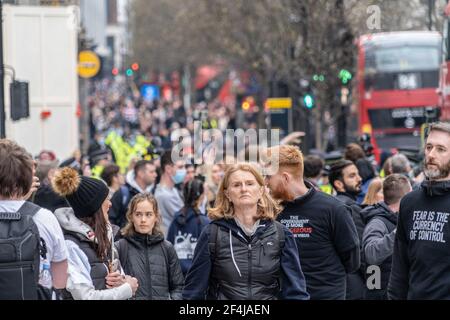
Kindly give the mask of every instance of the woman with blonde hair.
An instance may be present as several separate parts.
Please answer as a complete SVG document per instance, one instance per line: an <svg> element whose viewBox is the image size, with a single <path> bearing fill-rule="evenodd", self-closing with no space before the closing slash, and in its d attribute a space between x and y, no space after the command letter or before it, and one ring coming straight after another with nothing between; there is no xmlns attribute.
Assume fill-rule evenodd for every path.
<svg viewBox="0 0 450 320"><path fill-rule="evenodd" d="M126 215L127 223L122 230L123 239L116 242L116 248L118 249L120 262L125 272L137 278L140 285L135 297L139 300L180 300L184 279L178 258L174 248L172 244L164 239L162 228L162 219L156 199L150 193L142 193L134 196L130 202L129 208Z"/></svg>
<svg viewBox="0 0 450 320"><path fill-rule="evenodd" d="M193 259L192 265L187 275L183 292L183 299L245 300L288 299L308 299L305 281L301 268L297 249L293 235L288 229L275 220L281 209L266 190L263 178L254 166L247 164L237 164L229 167L226 172L219 188L214 208L210 210L208 214L212 222L204 228L198 240Z"/></svg>
<svg viewBox="0 0 450 320"><path fill-rule="evenodd" d="M384 200L382 185L383 181L381 178L374 178L370 184L366 195L362 204L365 205L373 205L380 202Z"/></svg>

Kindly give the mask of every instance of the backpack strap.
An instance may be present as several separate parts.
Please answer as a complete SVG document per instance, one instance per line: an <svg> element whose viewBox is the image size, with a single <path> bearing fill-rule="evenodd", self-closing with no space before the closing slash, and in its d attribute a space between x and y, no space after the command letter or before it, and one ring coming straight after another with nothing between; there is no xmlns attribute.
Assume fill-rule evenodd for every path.
<svg viewBox="0 0 450 320"><path fill-rule="evenodd" d="M21 206L17 212L20 216L29 216L34 217L34 215L42 208L28 201L25 201L23 205ZM48 252L45 240L41 237L39 236L40 240L39 247L39 253L40 255L44 260L47 259L47 252Z"/></svg>
<svg viewBox="0 0 450 320"><path fill-rule="evenodd" d="M214 223L211 223L210 226L210 234L208 244L210 257L211 261L214 261L215 259L215 253L216 255L218 232L219 226Z"/></svg>
<svg viewBox="0 0 450 320"><path fill-rule="evenodd" d="M33 217L41 208L38 206L30 202L26 201L25 201L23 205L21 206L17 212L0 212L0 220L9 221L17 221L21 220L23 216L29 216Z"/></svg>
<svg viewBox="0 0 450 320"><path fill-rule="evenodd" d="M25 216L29 215L33 217L33 216L42 208L30 202L26 201L25 201L23 205L21 206L17 212L17 213L21 213L19 214Z"/></svg>
<svg viewBox="0 0 450 320"><path fill-rule="evenodd" d="M276 221L274 221L277 231L279 242L280 240L280 249L284 248L285 244L285 234L283 226L280 222Z"/></svg>

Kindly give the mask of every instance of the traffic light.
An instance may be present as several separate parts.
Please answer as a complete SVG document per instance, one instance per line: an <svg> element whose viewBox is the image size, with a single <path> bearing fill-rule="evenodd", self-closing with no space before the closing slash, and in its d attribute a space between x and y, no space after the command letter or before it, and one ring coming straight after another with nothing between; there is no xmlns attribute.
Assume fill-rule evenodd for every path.
<svg viewBox="0 0 450 320"><path fill-rule="evenodd" d="M119 73L119 69L117 68L113 68L112 70L112 74L113 76L117 76Z"/></svg>
<svg viewBox="0 0 450 320"><path fill-rule="evenodd" d="M342 69L339 74L339 78L340 78L343 85L348 84L348 82L352 79L352 75L349 70Z"/></svg>
<svg viewBox="0 0 450 320"><path fill-rule="evenodd" d="M315 101L313 95L309 93L308 93L304 95L303 100L304 106L309 109L312 109L315 105Z"/></svg>
<svg viewBox="0 0 450 320"><path fill-rule="evenodd" d="M126 72L126 76L131 77L135 74L134 73L132 69L127 69Z"/></svg>
<svg viewBox="0 0 450 320"><path fill-rule="evenodd" d="M313 80L316 82L324 82L325 80L325 76L321 74L316 74L313 76Z"/></svg>
<svg viewBox="0 0 450 320"><path fill-rule="evenodd" d="M13 81L10 85L10 96L11 118L14 122L15 121L25 118L27 118L30 116L29 97L29 87L28 82Z"/></svg>
<svg viewBox="0 0 450 320"><path fill-rule="evenodd" d="M131 69L134 71L138 71L140 67L138 63L134 63L131 65Z"/></svg>

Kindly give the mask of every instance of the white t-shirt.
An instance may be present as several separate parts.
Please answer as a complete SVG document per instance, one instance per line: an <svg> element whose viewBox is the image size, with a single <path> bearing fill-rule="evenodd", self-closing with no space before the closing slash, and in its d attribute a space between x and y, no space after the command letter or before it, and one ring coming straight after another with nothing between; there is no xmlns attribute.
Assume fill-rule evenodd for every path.
<svg viewBox="0 0 450 320"><path fill-rule="evenodd" d="M46 209L42 208L32 217L37 226L41 238L44 239L47 249L47 260L50 262L60 262L67 259L67 248L62 230L54 214ZM17 212L24 203L26 201L0 201L0 212ZM41 259L40 270L42 270L43 262L42 256Z"/></svg>

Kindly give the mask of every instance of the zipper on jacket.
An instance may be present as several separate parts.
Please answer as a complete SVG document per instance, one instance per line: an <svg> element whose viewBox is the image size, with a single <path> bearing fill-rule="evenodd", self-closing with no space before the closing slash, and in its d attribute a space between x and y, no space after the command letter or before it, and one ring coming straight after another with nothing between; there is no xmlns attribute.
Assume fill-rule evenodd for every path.
<svg viewBox="0 0 450 320"><path fill-rule="evenodd" d="M152 284L150 263L149 258L149 254L148 252L149 248L146 241L145 246L145 261L147 268L148 272L149 288L149 294L150 300L154 300L152 298Z"/></svg>
<svg viewBox="0 0 450 320"><path fill-rule="evenodd" d="M265 256L266 255L265 251L265 247L263 241L260 242L260 247L261 247L259 251L259 261L258 265L261 266L262 266L262 256Z"/></svg>
<svg viewBox="0 0 450 320"><path fill-rule="evenodd" d="M250 244L248 244L248 293L247 295L249 300L252 300L251 281L252 275L252 245Z"/></svg>

